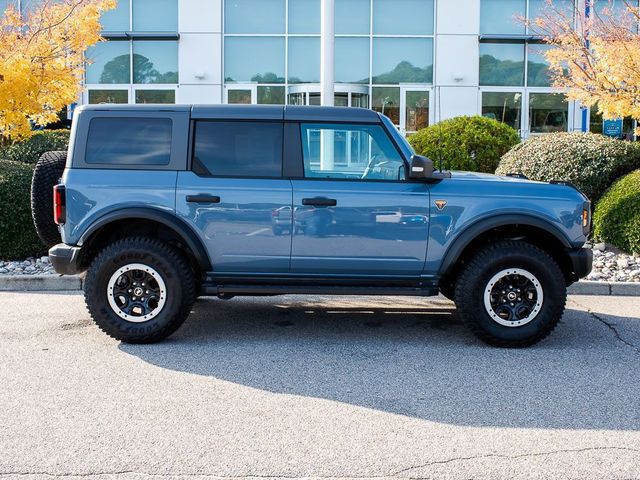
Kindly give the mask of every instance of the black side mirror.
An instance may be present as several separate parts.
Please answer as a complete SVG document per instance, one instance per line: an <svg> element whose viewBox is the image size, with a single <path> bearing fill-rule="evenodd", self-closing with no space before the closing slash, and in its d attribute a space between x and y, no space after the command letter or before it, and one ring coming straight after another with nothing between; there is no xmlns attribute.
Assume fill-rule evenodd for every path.
<svg viewBox="0 0 640 480"><path fill-rule="evenodd" d="M417 155L413 155L411 158L409 178L416 180L440 180L446 178L450 178L451 176L450 172L442 172L440 171L436 172L433 161L425 156Z"/></svg>

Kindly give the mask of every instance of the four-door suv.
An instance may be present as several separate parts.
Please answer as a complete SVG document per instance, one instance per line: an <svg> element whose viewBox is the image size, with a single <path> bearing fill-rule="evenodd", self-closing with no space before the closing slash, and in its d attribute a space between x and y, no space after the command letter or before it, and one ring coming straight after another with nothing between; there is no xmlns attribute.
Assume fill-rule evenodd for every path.
<svg viewBox="0 0 640 480"><path fill-rule="evenodd" d="M567 286L591 271L591 251L583 247L590 229L590 201L570 184L533 182L519 176L502 177L473 173L435 171L431 160L416 155L388 118L367 109L277 106L85 106L76 110L69 151L45 153L36 170L32 191L35 223L44 241L54 245L48 254L60 275L87 271L84 286L87 307L98 326L113 338L132 343L156 342L174 332L188 315L197 295L213 295L224 299L244 295L310 294L445 296L455 301L460 318L479 338L495 346L519 347L534 344L552 331L564 312Z"/></svg>

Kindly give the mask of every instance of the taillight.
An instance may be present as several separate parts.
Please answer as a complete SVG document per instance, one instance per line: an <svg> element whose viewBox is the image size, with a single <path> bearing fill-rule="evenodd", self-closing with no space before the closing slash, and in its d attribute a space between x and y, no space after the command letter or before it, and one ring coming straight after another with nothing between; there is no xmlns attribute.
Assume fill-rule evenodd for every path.
<svg viewBox="0 0 640 480"><path fill-rule="evenodd" d="M53 206L54 222L58 225L63 225L66 220L66 198L65 189L64 185L59 184L53 187Z"/></svg>

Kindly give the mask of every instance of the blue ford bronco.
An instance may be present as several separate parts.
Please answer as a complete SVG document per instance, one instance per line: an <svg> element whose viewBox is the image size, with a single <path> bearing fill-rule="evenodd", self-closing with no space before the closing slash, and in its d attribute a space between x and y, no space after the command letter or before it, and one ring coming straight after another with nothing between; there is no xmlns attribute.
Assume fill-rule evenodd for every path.
<svg viewBox="0 0 640 480"><path fill-rule="evenodd" d="M37 165L32 188L34 220L41 238L51 246L49 256L58 274L86 273L84 288L87 307L96 324L109 335L126 343L156 342L172 334L185 321L197 296L235 297L298 294L445 296L455 302L459 318L481 339L494 346L521 347L532 345L547 336L560 320L565 307L567 286L589 273L593 257L584 246L591 228L590 201L573 186L560 182L532 182L517 174L504 177L475 173L438 171L430 159L417 155L387 117L367 109L287 106L126 106L98 105L77 108L68 152L47 152Z"/></svg>

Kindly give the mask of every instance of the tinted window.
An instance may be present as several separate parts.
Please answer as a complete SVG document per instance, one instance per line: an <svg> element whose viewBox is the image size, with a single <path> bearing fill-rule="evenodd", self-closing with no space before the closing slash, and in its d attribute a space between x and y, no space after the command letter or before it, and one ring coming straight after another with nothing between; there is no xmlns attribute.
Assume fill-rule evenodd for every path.
<svg viewBox="0 0 640 480"><path fill-rule="evenodd" d="M172 120L164 118L93 118L90 123L86 152L86 163L92 164L133 165L167 165L170 161L170 156L172 129Z"/></svg>
<svg viewBox="0 0 640 480"><path fill-rule="evenodd" d="M194 157L194 171L201 175L206 175L240 177L280 177L282 173L282 161L283 127L281 123L258 122L238 122L202 121L196 123Z"/></svg>

